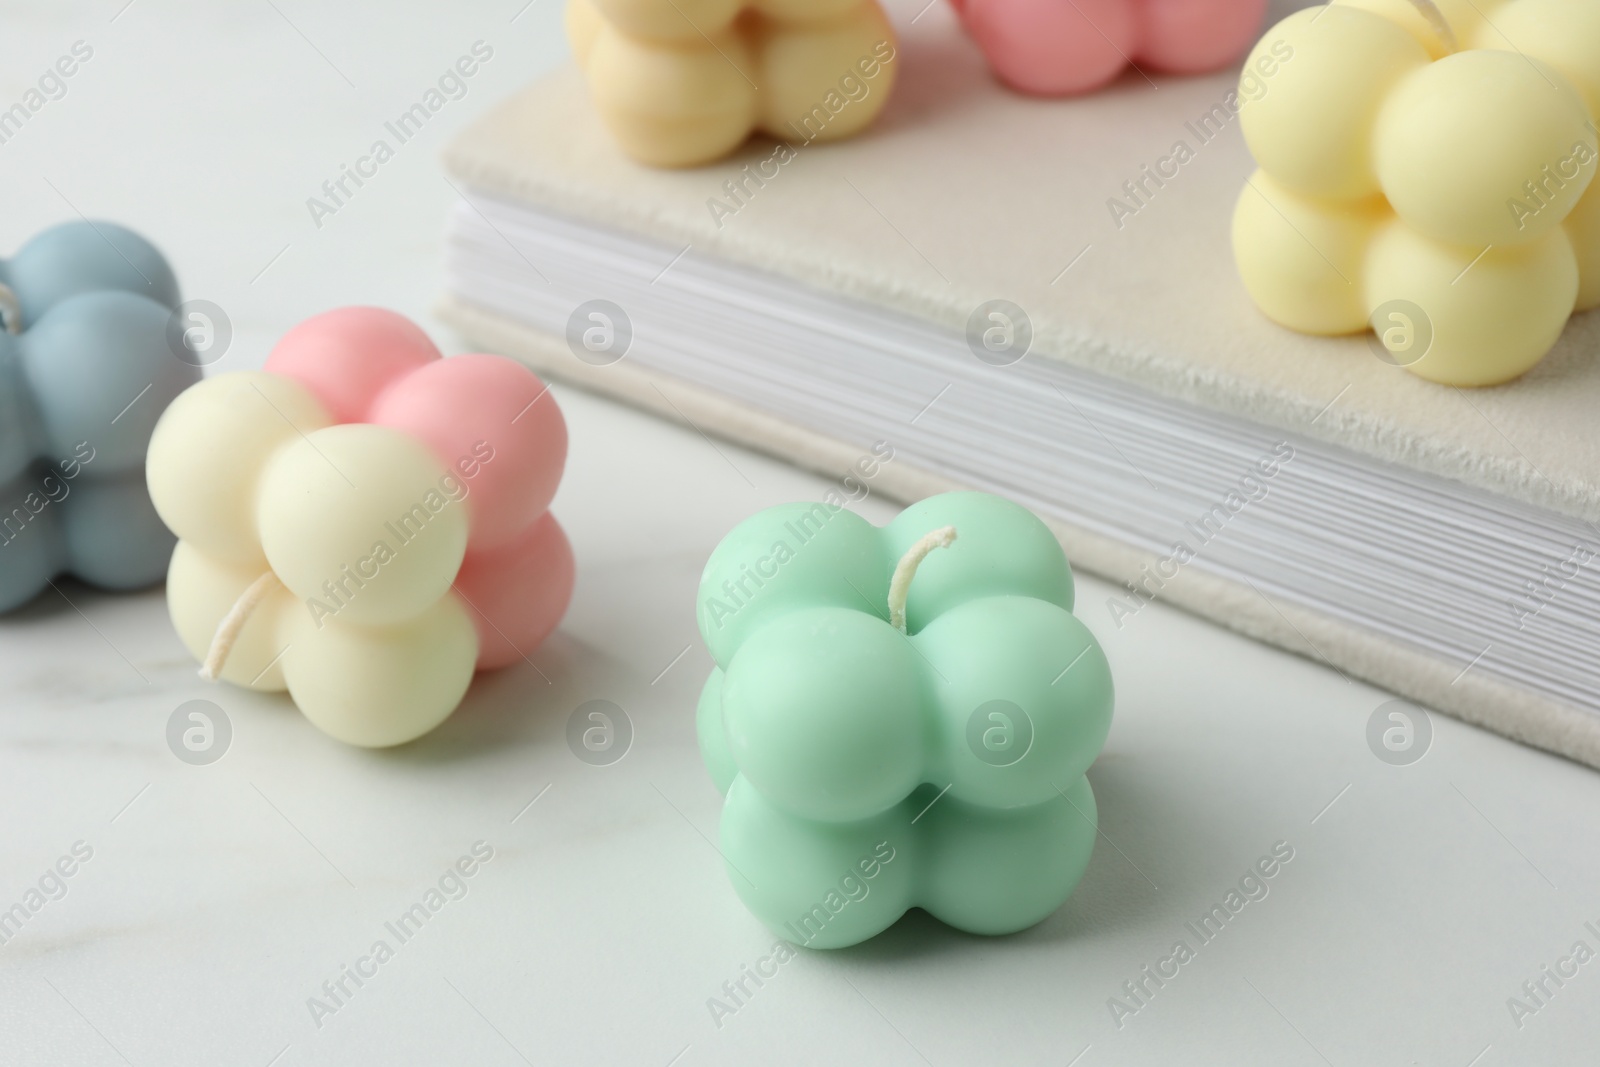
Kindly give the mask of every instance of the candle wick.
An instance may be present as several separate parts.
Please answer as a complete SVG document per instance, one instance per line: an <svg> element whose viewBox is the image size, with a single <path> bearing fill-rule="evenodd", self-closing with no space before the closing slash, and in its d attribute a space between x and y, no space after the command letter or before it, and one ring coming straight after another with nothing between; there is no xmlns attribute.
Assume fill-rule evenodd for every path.
<svg viewBox="0 0 1600 1067"><path fill-rule="evenodd" d="M1412 4L1430 25L1451 55L1459 51L1459 44L1453 28L1434 0L1409 0Z"/></svg>
<svg viewBox="0 0 1600 1067"><path fill-rule="evenodd" d="M206 681L216 681L220 676L223 668L244 626L265 597L281 585L273 572L269 569L248 586L219 623L205 659L199 670L199 676Z"/></svg>
<svg viewBox="0 0 1600 1067"><path fill-rule="evenodd" d="M910 582L921 562L935 549L948 547L957 539L957 530L952 526L946 526L932 531L925 535L906 552L897 565L890 582L888 601L891 625L902 633L907 633L906 608Z"/></svg>
<svg viewBox="0 0 1600 1067"><path fill-rule="evenodd" d="M0 282L0 324L6 332L14 335L22 333L23 326L20 302L11 288Z"/></svg>

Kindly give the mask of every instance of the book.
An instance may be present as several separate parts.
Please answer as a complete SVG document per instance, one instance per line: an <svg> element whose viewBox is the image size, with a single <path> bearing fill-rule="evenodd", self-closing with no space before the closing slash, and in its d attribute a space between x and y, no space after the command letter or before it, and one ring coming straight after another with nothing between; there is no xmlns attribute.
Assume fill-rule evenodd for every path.
<svg viewBox="0 0 1600 1067"><path fill-rule="evenodd" d="M1181 79L1131 72L1102 94L1060 102L1022 98L998 86L946 10L889 3L898 32L896 93L875 126L855 140L830 144L756 139L730 159L698 170L660 171L630 163L603 130L578 71L568 67L494 107L448 147L444 165L461 198L450 217L442 317L477 345L521 358L543 373L846 480L857 461L887 447L893 461L874 465L873 489L906 501L961 487L999 493L1030 507L1053 526L1075 565L1110 579L1122 593L1077 609L1092 627L1133 627L1147 604L1165 601L1504 735L1600 768L1600 315L1576 315L1553 353L1518 382L1469 391L1425 383L1379 357L1374 339L1297 336L1260 316L1237 279L1228 238L1233 206L1253 166L1238 130L1236 75Z"/></svg>

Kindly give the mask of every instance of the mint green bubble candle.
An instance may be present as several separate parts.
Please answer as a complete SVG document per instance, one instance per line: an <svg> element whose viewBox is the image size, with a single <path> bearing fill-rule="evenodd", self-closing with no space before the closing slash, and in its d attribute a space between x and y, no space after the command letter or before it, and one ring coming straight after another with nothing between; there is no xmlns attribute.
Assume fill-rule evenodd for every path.
<svg viewBox="0 0 1600 1067"><path fill-rule="evenodd" d="M854 945L885 930L914 905L967 932L1004 935L1040 922L1063 903L1086 869L1096 833L1097 808L1085 773L1106 741L1114 690L1108 664L1096 639L1072 613L1074 589L1070 566L1052 533L1028 510L990 494L956 492L922 501L881 529L835 504L792 504L769 509L740 524L715 550L702 577L697 620L716 665L698 703L698 734L703 757L725 799L720 845L736 890L753 913L782 938L819 949Z"/></svg>

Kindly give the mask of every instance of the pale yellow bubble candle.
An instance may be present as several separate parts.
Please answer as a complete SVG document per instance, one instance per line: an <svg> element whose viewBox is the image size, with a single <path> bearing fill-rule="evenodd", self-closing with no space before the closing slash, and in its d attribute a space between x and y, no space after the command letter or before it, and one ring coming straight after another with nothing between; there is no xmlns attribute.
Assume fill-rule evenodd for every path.
<svg viewBox="0 0 1600 1067"><path fill-rule="evenodd" d="M1572 314L1600 305L1600 130L1600 3L1588 0L1338 0L1294 14L1267 33L1248 60L1241 89L1243 133L1260 167L1238 200L1233 233L1237 262L1250 296L1270 318L1296 331L1337 336L1375 328L1393 362L1431 381L1460 386L1494 385L1520 376L1549 352Z"/></svg>

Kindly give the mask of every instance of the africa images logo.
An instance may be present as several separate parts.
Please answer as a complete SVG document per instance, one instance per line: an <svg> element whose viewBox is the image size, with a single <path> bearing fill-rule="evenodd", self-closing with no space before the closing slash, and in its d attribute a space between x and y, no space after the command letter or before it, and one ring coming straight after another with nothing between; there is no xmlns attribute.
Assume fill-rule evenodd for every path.
<svg viewBox="0 0 1600 1067"><path fill-rule="evenodd" d="M888 441L880 440L873 445L870 454L862 456L837 485L825 493L821 502L812 505L797 518L784 524L785 536L774 541L767 553L750 562L741 564L739 576L725 580L721 591L706 598L703 608L706 617L717 631L753 601L768 582L776 578L784 566L796 558L798 552L814 539L831 520L846 509L846 505L866 498L871 492L868 482L895 457L895 449Z"/></svg>

